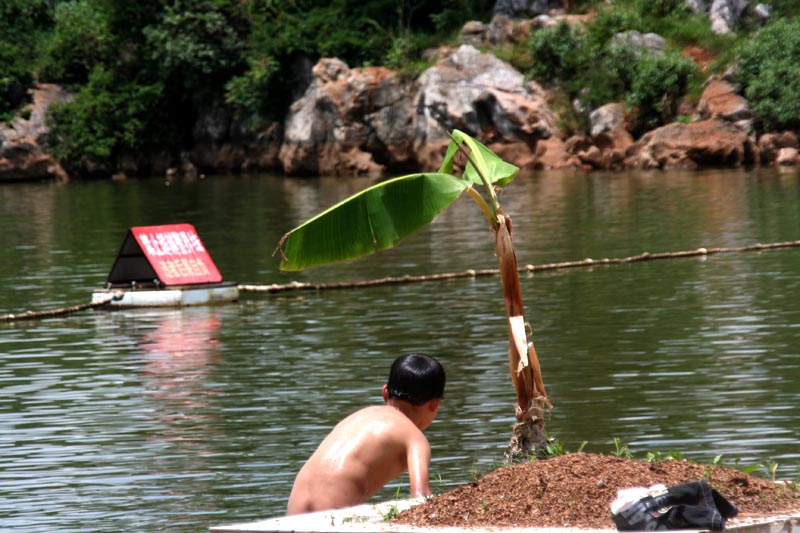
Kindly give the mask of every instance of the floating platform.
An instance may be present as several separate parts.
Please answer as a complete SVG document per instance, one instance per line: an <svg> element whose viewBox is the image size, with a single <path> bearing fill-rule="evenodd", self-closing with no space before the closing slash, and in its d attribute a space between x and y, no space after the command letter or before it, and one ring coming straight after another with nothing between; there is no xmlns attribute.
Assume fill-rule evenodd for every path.
<svg viewBox="0 0 800 533"><path fill-rule="evenodd" d="M235 282L217 283L219 284L175 286L160 288L116 288L96 289L92 295L92 304L98 304L104 302L111 307L127 308L136 307L172 307L202 305L210 305L237 301L239 297L239 289Z"/></svg>
<svg viewBox="0 0 800 533"><path fill-rule="evenodd" d="M127 232L104 287L93 292L92 303L98 305L106 304L111 307L171 307L216 304L236 301L239 297L239 289L235 282L223 282L222 277L193 226L189 224L171 224L169 225L134 227Z"/></svg>
<svg viewBox="0 0 800 533"><path fill-rule="evenodd" d="M598 533L617 533L616 529L548 528L476 527L423 527L393 523L385 519L420 502L420 500L401 500L375 504L363 504L358 506L335 510L281 517L255 522L233 525L210 527L210 533L424 533ZM738 533L800 533L800 513L791 515L761 516L740 516L728 521L726 531ZM681 530L686 533L699 530Z"/></svg>

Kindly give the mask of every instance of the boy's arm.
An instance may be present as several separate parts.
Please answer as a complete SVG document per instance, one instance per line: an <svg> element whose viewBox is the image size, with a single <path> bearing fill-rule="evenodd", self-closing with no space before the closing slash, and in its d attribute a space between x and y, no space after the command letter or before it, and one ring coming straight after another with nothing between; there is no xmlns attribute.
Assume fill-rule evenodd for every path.
<svg viewBox="0 0 800 533"><path fill-rule="evenodd" d="M431 457L431 450L426 438L422 437L421 439L416 439L409 445L407 459L411 497L413 498L432 496L429 483L429 468Z"/></svg>

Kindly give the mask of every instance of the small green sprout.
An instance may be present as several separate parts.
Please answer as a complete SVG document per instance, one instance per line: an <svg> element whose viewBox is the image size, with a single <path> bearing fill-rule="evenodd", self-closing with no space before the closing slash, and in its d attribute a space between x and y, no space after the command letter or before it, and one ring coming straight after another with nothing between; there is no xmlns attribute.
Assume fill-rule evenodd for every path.
<svg viewBox="0 0 800 533"><path fill-rule="evenodd" d="M618 457L629 459L634 458L632 453L627 445L623 445L620 438L614 437L613 442L614 440L615 450L612 454Z"/></svg>

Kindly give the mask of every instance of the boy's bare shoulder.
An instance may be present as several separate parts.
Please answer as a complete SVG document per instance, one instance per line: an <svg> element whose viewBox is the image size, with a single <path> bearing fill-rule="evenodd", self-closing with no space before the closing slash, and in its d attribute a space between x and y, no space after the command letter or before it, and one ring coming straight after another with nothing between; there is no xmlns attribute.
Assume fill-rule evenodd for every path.
<svg viewBox="0 0 800 533"><path fill-rule="evenodd" d="M410 419L403 413L397 409L387 405L377 405L365 407L353 413L344 420L351 419L351 418L365 420L390 421L397 423L412 423Z"/></svg>
<svg viewBox="0 0 800 533"><path fill-rule="evenodd" d="M358 427L363 428L370 427L372 431L380 432L383 429L396 429L399 427L405 430L414 430L414 433L421 432L409 418L402 412L392 407L385 405L380 406L376 405L363 408L353 413L341 421L335 429L346 430Z"/></svg>

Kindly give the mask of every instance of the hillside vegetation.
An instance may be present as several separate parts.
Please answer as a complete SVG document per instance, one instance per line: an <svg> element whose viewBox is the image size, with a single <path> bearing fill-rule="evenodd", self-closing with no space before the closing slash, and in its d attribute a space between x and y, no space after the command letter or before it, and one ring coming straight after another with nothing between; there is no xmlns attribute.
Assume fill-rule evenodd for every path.
<svg viewBox="0 0 800 533"><path fill-rule="evenodd" d="M35 82L62 84L75 95L73 103L54 106L50 116L52 151L72 173L88 175L93 167L113 168L123 153L179 152L191 146L193 129L201 112L220 107L233 108L251 130L284 116L310 66L321 57L338 57L352 66L385 65L413 78L426 67L423 50L457 43L460 30L470 20L490 21L495 2L487 0L148 0L0 0L0 121L26 113L30 88ZM800 128L800 0L771 0L772 13L766 25L745 16L733 35L713 35L707 18L689 10L684 0L618 0L614 2L569 1L570 12L592 14L587 25L560 24L534 31L522 42L499 44L492 51L559 95L559 109L567 130L584 130L590 110L610 101L626 101L638 132L679 119L681 100L695 98L708 74L736 67L734 78L753 107L761 130ZM649 54L613 36L630 30L659 33L668 43L663 54Z"/></svg>

